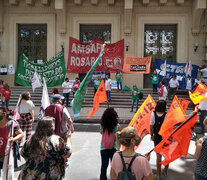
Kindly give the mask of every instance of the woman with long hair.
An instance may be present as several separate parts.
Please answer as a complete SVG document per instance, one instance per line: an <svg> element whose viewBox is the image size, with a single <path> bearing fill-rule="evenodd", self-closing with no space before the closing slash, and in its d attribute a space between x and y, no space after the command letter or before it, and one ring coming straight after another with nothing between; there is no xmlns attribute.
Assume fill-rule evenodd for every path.
<svg viewBox="0 0 207 180"><path fill-rule="evenodd" d="M23 131L26 129L26 142L31 136L32 128L32 124L34 121L34 107L35 107L33 103L30 99L31 99L31 96L29 92L23 92L21 96L21 99L18 108L19 114L20 112L20 117L19 121L20 127ZM19 144L21 143L20 141Z"/></svg>
<svg viewBox="0 0 207 180"><path fill-rule="evenodd" d="M71 156L72 151L71 142L70 138L71 134L69 131L67 135L67 139L66 144L61 137L54 134L55 123L54 125L55 119L47 116L38 122L35 133L34 133L29 141L25 143L22 149L21 154L24 158L26 162L21 171L19 175L19 180L34 179L55 179L59 180L63 178L65 174L65 159Z"/></svg>
<svg viewBox="0 0 207 180"><path fill-rule="evenodd" d="M155 110L151 115L150 126L151 136L151 140L155 141L154 142L154 146L155 146L161 142L163 137L158 134L163 123L166 115L167 114L166 109L166 101L162 100L159 100L156 105ZM167 176L168 170L168 165L161 171L161 166L160 161L161 163L162 158L161 154L156 153L157 159L156 161L157 169L156 179L160 179L161 178L161 174L162 172L162 175Z"/></svg>
<svg viewBox="0 0 207 180"><path fill-rule="evenodd" d="M136 153L135 150L135 146L139 145L140 139L135 128L133 127L125 127L121 132L117 132L117 136L118 140L125 148L122 152L116 152L113 157L112 161L111 168L110 176L112 180L116 180L119 175L119 173L123 171L124 165L124 163L127 170L129 168L128 167L132 159L133 159L131 167L131 171L134 175L136 180L141 180L145 178L145 180L152 180L154 179L151 167L150 166L148 159L146 157Z"/></svg>
<svg viewBox="0 0 207 180"><path fill-rule="evenodd" d="M112 158L117 149L121 148L117 146L116 138L115 134L119 131L121 130L121 126L118 123L118 116L116 111L112 108L109 108L105 110L102 116L101 121L100 133L102 134L101 151L101 169L100 180L107 180L107 175L106 177L107 172L107 168L109 163L109 159L112 160Z"/></svg>

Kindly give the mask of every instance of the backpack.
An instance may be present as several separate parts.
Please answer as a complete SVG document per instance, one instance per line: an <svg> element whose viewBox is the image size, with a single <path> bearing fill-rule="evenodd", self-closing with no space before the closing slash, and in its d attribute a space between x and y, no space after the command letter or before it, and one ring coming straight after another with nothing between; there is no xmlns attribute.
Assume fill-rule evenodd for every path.
<svg viewBox="0 0 207 180"><path fill-rule="evenodd" d="M110 133L109 134L108 129L105 129L102 136L102 144L104 148L108 149L112 149L114 145L115 135L114 131Z"/></svg>
<svg viewBox="0 0 207 180"><path fill-rule="evenodd" d="M131 167L133 163L133 162L137 156L141 155L137 153L132 157L132 158L128 167L128 169L126 169L126 167L123 157L122 153L120 150L119 154L121 158L123 166L123 171L119 172L118 175L117 180L136 180L135 176L133 172L131 172Z"/></svg>
<svg viewBox="0 0 207 180"><path fill-rule="evenodd" d="M143 99L143 94L140 90L140 93L138 95L140 100Z"/></svg>

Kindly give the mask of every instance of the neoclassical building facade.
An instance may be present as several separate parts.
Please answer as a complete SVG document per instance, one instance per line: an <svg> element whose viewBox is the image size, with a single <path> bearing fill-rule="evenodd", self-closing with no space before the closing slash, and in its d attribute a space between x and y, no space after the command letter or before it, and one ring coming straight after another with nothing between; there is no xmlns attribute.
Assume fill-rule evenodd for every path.
<svg viewBox="0 0 207 180"><path fill-rule="evenodd" d="M92 38L97 37L102 38L103 41L114 43L122 39L125 40L124 54L130 56L141 57L152 55L153 59L157 58L170 60L176 62L187 62L190 60L195 64L200 66L207 63L207 21L206 0L0 0L0 66L12 64L16 70L20 55L24 52L32 61L42 60L44 61L52 57L64 47L65 61L67 66L67 62L69 43L69 37L73 37L82 41L88 41ZM130 86L135 83L141 88L148 87L149 83L146 76L142 74L123 74L123 84ZM6 75L0 75L0 79L3 79L11 85L14 85L14 74L8 74ZM79 74L66 74L70 79L74 79ZM115 75L111 73L111 78L115 80Z"/></svg>

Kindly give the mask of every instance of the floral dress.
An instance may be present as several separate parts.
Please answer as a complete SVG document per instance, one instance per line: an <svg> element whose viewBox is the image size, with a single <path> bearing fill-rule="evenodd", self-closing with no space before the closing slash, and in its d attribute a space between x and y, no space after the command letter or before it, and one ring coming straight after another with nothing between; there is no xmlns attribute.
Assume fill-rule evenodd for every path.
<svg viewBox="0 0 207 180"><path fill-rule="evenodd" d="M46 144L46 153L44 154L40 152L36 154L31 154L28 147L26 143L25 144L23 148L22 147L21 155L25 158L26 162L21 171L18 178L20 180L31 180L35 179L36 180L59 180L63 178L65 174L65 164L63 156L69 153L70 148L64 143L63 139L56 135L53 135L48 138L48 140Z"/></svg>

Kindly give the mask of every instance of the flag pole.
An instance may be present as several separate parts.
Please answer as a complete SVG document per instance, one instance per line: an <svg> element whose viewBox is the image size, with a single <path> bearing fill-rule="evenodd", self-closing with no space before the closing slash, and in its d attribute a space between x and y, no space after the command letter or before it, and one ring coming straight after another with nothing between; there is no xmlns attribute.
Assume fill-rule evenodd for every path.
<svg viewBox="0 0 207 180"><path fill-rule="evenodd" d="M175 129L174 133L173 131L172 133L169 137L169 138L174 134L182 127L188 122L196 115L197 115L197 113L196 111L193 115L188 118L188 119ZM154 148L147 153L145 154L150 154L153 150L154 152Z"/></svg>

